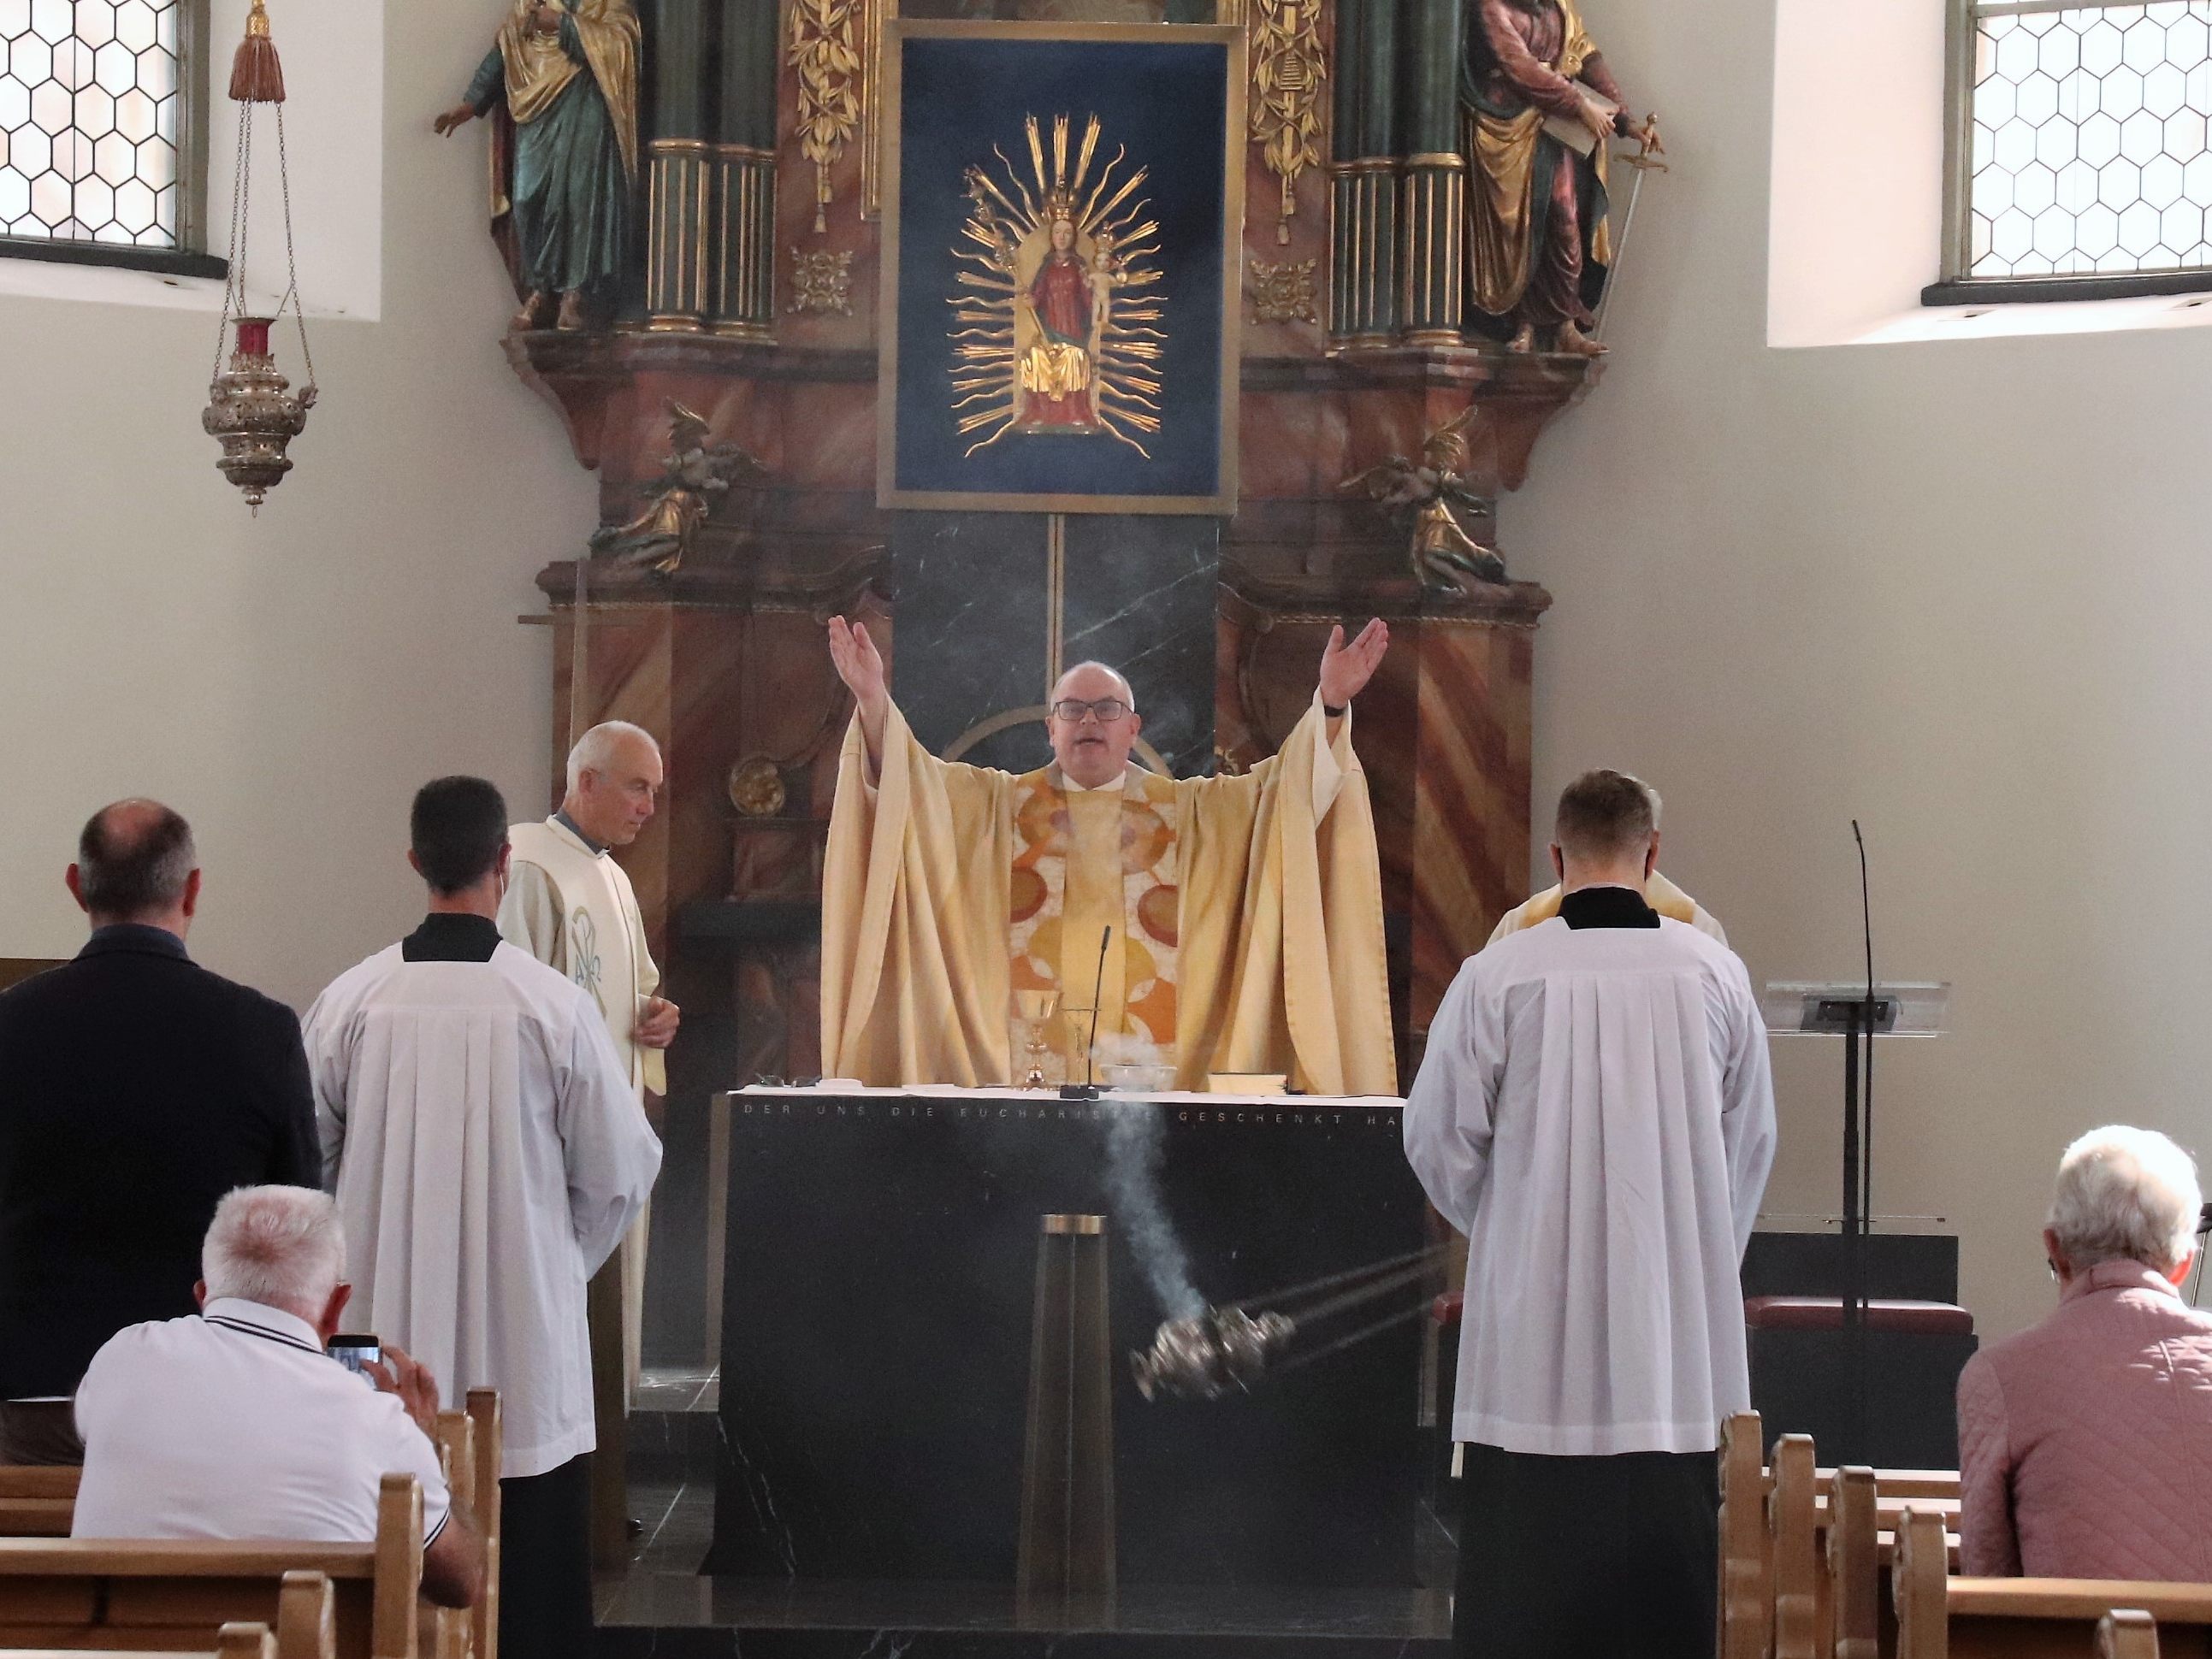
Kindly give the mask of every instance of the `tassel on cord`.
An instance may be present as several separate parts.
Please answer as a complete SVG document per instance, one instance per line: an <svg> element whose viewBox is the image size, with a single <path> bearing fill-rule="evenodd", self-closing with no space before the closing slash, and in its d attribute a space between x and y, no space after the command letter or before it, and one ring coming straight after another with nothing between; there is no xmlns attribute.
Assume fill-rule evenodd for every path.
<svg viewBox="0 0 2212 1659"><path fill-rule="evenodd" d="M271 34L264 0L252 0L245 34L234 55L228 94L232 100L245 102L281 103L286 100L282 66Z"/></svg>

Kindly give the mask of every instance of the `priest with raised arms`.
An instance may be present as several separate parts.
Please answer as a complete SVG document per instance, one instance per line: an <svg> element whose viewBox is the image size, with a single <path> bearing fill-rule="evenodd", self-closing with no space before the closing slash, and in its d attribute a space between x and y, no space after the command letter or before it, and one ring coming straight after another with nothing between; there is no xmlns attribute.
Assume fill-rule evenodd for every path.
<svg viewBox="0 0 2212 1659"><path fill-rule="evenodd" d="M1245 775L1175 781L1131 761L1142 722L1129 682L1105 665L1085 662L1062 674L1048 699L1052 763L1022 775L939 760L919 744L889 696L884 660L863 626L830 623L832 659L858 705L842 757L824 873L822 1029L824 1071L874 1085L1009 1084L1017 1057L1014 992L1054 992L1063 1009L1086 1011L1070 1040L1077 1076L1093 1007L1100 1046L1147 1048L1173 1067L1177 1089L1204 1090L1210 1073L1285 1073L1292 1087L1320 1095L1395 1093L1377 853L1364 778L1349 738L1349 705L1382 659L1388 629L1374 620L1351 642L1335 628L1323 653L1314 702L1275 755Z"/></svg>

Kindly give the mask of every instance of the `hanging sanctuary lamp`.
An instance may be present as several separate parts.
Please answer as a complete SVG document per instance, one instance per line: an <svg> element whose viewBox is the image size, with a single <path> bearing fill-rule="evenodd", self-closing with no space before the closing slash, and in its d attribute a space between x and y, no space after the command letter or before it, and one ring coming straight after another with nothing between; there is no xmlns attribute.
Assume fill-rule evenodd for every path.
<svg viewBox="0 0 2212 1659"><path fill-rule="evenodd" d="M202 416L204 428L222 446L217 466L256 512L266 495L294 465L285 453L290 440L300 433L318 394L296 278L284 141L283 73L263 0L253 0L244 37L234 57L228 96L240 106L227 279L210 401ZM253 129L257 105L274 105L288 285L270 315L251 314L246 289ZM307 380L296 393L276 368L270 334L289 306L297 325ZM228 369L222 367L223 345L234 327L235 339Z"/></svg>

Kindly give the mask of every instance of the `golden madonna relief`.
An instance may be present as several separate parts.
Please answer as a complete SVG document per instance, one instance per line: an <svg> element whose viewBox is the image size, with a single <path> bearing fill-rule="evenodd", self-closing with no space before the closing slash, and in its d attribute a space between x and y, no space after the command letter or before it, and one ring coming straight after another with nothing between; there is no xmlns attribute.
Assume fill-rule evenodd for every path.
<svg viewBox="0 0 2212 1659"><path fill-rule="evenodd" d="M1000 176L973 166L965 173L970 210L952 252L961 265L952 296L953 406L961 434L981 434L963 453L971 454L1011 434L1115 439L1150 458L1141 440L1160 431L1160 366L1166 341L1158 284L1158 228L1140 191L1148 173L1143 166L1124 173L1125 147L1092 174L1102 123L1090 116L1071 167L1069 115L1053 118L1049 163L1037 118L1024 118L1029 167L1026 176L994 144Z"/></svg>

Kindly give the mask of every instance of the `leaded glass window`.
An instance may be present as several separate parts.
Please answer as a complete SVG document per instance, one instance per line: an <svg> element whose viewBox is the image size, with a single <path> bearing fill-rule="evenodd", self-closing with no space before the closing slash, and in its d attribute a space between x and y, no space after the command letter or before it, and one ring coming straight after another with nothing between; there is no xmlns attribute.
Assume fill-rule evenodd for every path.
<svg viewBox="0 0 2212 1659"><path fill-rule="evenodd" d="M2188 286L2187 274L2212 271L2212 144L2208 144L2208 116L2212 116L2212 0L2153 0L2148 3L2100 3L2096 0L1954 0L1951 87L1953 102L1945 287L1979 289L2050 278L2162 278L2142 288ZM2043 281L2035 297L2057 296L2077 284ZM2087 285L2113 292L2128 285L2103 282Z"/></svg>
<svg viewBox="0 0 2212 1659"><path fill-rule="evenodd" d="M199 33L194 0L0 0L0 236L22 242L165 251L188 250L197 238L198 169L194 150L196 80L192 58Z"/></svg>

